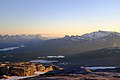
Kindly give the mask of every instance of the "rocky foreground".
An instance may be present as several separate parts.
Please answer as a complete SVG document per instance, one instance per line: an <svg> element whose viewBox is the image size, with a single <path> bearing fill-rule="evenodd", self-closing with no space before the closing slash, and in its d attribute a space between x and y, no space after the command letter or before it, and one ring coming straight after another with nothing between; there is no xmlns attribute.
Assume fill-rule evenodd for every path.
<svg viewBox="0 0 120 80"><path fill-rule="evenodd" d="M22 62L16 63L4 62L6 63L1 62L0 65L0 77L1 75L0 79L5 80L5 79L8 80L16 80L18 79L25 80L23 79L28 80L120 80L120 68L118 67L114 69L110 69L98 70L90 70L84 67L85 66L80 67L76 67L75 65L74 67L68 66L63 68L65 69L58 67L60 66L52 65L45 65L36 63L26 62ZM40 73L38 72L42 72L45 74L39 74L39 75L35 73ZM24 78L19 78L17 77L22 77L20 76L24 76Z"/></svg>
<svg viewBox="0 0 120 80"><path fill-rule="evenodd" d="M79 67L81 68L76 68L72 69L74 68L65 69L61 71L57 70L51 71L42 75L39 75L41 76L25 79L28 80L120 80L120 73L118 71L120 70L117 68L112 70L106 69L104 72L104 69L102 73L102 71L92 71L83 67Z"/></svg>
<svg viewBox="0 0 120 80"><path fill-rule="evenodd" d="M4 62L6 63L1 62L0 65L0 76L3 76L7 78L7 77L14 76L35 76L36 74L34 73L39 72L44 72L44 73L54 70L61 70L64 68L61 68L55 65L47 65L45 66L41 64L28 62L22 62L16 63Z"/></svg>

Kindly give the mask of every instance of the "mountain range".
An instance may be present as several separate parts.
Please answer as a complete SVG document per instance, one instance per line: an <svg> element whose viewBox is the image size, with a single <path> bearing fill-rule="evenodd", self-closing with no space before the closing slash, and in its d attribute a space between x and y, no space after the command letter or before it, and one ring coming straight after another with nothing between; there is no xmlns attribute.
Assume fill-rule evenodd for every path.
<svg viewBox="0 0 120 80"><path fill-rule="evenodd" d="M49 54L53 54L55 53L53 52L57 52L55 54L58 54L71 55L76 53L87 52L89 51L101 49L111 47L116 47L120 46L120 33L116 32L104 31L96 31L98 32L94 32L82 35L83 36L66 36L62 38L50 40L48 40L42 43L42 45L38 45L42 48L43 46L47 51L52 52ZM47 53L44 50L43 48L43 53Z"/></svg>
<svg viewBox="0 0 120 80"><path fill-rule="evenodd" d="M67 36L66 34L65 38L68 39L70 39L74 41L85 41L86 40L87 41L94 40L102 38L111 37L116 36L120 36L120 33L116 32L106 31L102 31L100 30L95 32L84 34L81 36L76 35L78 36ZM101 39L104 40L106 39Z"/></svg>
<svg viewBox="0 0 120 80"><path fill-rule="evenodd" d="M44 37L43 38L40 34L32 35L27 35L23 34L25 35L0 35L0 48L4 47L2 48L7 47L14 46L22 44L26 44L32 42L40 42L48 39Z"/></svg>
<svg viewBox="0 0 120 80"><path fill-rule="evenodd" d="M88 60L91 56L91 58L97 58L96 54L97 55L99 52L99 59L98 61L102 60L102 58L104 58L103 60L108 57L105 55L106 56L101 56L104 53L106 54L111 52L109 52L110 50L115 51L111 48L116 48L114 49L119 50L120 42L120 33L116 32L106 31L99 31L101 30L90 33L84 34L80 36L76 35L77 36L70 36L66 35L66 36L62 38L52 39L47 40L45 39L38 38L38 36L31 39L31 37L24 40L20 42L21 45L22 43L25 47L20 48L8 51L0 51L1 57L0 55L0 60L3 61L5 60L10 61L14 61L14 60L18 61L22 60L24 61L28 61L33 59L37 59L38 57L51 55L52 56L63 55L67 57L68 57L68 62L70 58L74 60L73 61L79 62L79 58L85 62L81 56L83 56L85 60L88 58ZM16 43L18 38L18 43L20 39L21 40L21 37L17 38L16 37L16 41L12 40L14 41L12 42L11 35L10 37L9 35L8 42L6 38L7 45L8 43L9 44L8 48L12 43L13 45L15 41ZM8 56L12 55L12 59L8 57L8 58L5 59L3 56ZM119 56L116 56L117 61L119 61ZM111 55L110 61L111 60L114 59ZM93 57L88 53L93 53L95 54L92 54ZM110 49L105 52L104 49ZM9 37L11 40L11 41L9 41ZM87 57L86 57L83 55L87 55ZM96 60L91 59L93 60L92 62ZM2 43L0 43L2 45L4 44ZM102 53L101 51L103 51L104 52ZM101 53L101 55L100 56L100 51ZM3 46L1 46L2 49ZM117 55L119 55L118 52ZM80 63L82 63L81 60ZM79 56L74 56L77 55ZM23 40L23 36L22 38ZM23 58L24 56L24 60ZM65 61L67 61L66 59ZM89 64L89 60L88 61Z"/></svg>

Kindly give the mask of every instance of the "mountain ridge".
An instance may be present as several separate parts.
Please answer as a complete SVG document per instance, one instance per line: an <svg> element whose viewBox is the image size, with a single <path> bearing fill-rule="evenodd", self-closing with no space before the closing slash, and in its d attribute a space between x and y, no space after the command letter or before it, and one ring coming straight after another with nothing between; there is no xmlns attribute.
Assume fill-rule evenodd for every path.
<svg viewBox="0 0 120 80"><path fill-rule="evenodd" d="M98 30L100 31L96 31L89 33L84 34L80 36L76 35L77 36L70 36L66 35L64 38L66 39L70 39L74 41L87 40L100 39L98 38L107 37L116 36L120 36L120 33L118 32L108 31L104 31Z"/></svg>
<svg viewBox="0 0 120 80"><path fill-rule="evenodd" d="M111 36L103 36L99 38L95 39L85 40L87 39L79 39L79 41L75 41L70 39L74 37L75 36L68 37L70 36L62 37L64 38L51 39L42 41L38 39L36 40L31 41L31 40L24 44L22 44L26 47L18 49L12 51L8 51L5 53L13 52L16 53L27 53L25 54L30 53L32 55L36 55L40 56L47 55L45 56L50 55L63 55L67 56L72 55L79 53L79 54L84 52L88 52L94 50L102 49L104 48L115 47L119 47L120 45L120 36L115 34L120 34L115 32L116 33ZM97 33L101 33L106 34L106 31L102 32L104 31L96 31L98 32L94 32L90 33L90 35L94 33L97 34ZM107 32L107 35L111 35L111 32ZM10 45L15 43L16 42L12 41L14 43L9 42L11 43ZM0 53L4 53L6 52L0 52ZM89 35L88 33L87 36ZM114 33L113 31L112 33ZM4 45L3 43L2 45ZM12 47L11 45L10 47Z"/></svg>

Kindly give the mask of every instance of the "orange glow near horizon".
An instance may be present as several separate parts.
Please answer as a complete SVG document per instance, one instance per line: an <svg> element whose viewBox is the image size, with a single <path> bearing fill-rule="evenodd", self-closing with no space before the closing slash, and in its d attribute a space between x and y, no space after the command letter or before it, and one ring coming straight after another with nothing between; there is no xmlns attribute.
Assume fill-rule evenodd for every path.
<svg viewBox="0 0 120 80"><path fill-rule="evenodd" d="M45 37L63 37L65 35L81 35L86 33L90 33L91 32L100 30L107 31L111 31L120 32L120 27L116 27L110 26L106 27L102 26L104 27L100 26L102 27L97 27L91 26L93 27L89 26L91 27L85 27L81 28L83 27L70 28L64 27L66 28L55 28L51 29L53 28L49 29L40 29L42 28L38 29L40 28L35 29L37 28L34 28L30 29L32 28L26 29L28 28L20 29L14 29L10 30L12 29L2 30L0 34L9 34L13 35L20 34L40 34Z"/></svg>
<svg viewBox="0 0 120 80"><path fill-rule="evenodd" d="M15 34L13 35L20 34L42 34L43 36L50 37L62 37L65 35L80 35L100 30L107 31L111 31L120 32L120 0L51 0L27 0L0 0L0 12L1 10L0 17L0 34Z"/></svg>

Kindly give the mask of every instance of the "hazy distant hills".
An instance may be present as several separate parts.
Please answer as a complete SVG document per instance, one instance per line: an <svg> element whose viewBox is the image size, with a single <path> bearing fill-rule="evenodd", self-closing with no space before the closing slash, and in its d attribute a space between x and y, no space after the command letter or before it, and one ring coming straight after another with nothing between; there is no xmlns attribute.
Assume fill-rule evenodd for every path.
<svg viewBox="0 0 120 80"><path fill-rule="evenodd" d="M116 32L104 31L95 31L97 32L88 33L81 36L66 36L62 38L53 39L45 40L40 37L39 39L38 36L28 37L19 37L15 38L15 40L10 39L11 41L8 40L8 43L6 44L9 44L21 41L23 42L27 42L27 44L24 44L25 47L20 48L8 51L0 51L1 54L2 52L2 55L0 55L1 59L0 57L1 60L5 60L6 59L2 57L7 55L11 55L12 53L12 59L9 58L9 56L8 57L9 60L14 60L14 59L19 61L20 59L24 57L25 58L21 60L28 60L37 59L37 57L51 55L64 55L69 58L70 58L74 59L72 60L78 62L79 60L83 60L79 57L86 59L87 57L88 61L84 61L84 59L82 62L80 61L81 64L83 61L87 63L91 63L89 61L89 57L91 61L100 61L102 58L102 60L106 60L107 57L111 62L111 59L118 60L119 60L119 54L120 54L119 50L115 56L115 57L110 54L111 55L110 58L105 54L109 54L110 50L104 51L104 49L118 47L120 46L120 33ZM113 53L111 54L114 54L114 49L113 51L112 49ZM86 54L87 56L86 58L85 55L82 54ZM92 59L91 58L95 57L96 58ZM97 55L99 55L98 57L97 59ZM6 41L7 43L7 38ZM77 55L79 56L74 56ZM91 52L92 51L94 52ZM104 54L106 55L103 55Z"/></svg>
<svg viewBox="0 0 120 80"><path fill-rule="evenodd" d="M120 46L120 33L116 32L104 31L98 31L94 32L82 35L83 36L66 36L62 38L55 39L45 40L45 38L42 38L41 35L32 35L24 36L26 35L16 36L1 36L0 39L0 43L5 42L3 43L9 44L13 44L17 43L20 44L24 43L26 47L22 50L20 51L23 51L27 53L29 52L31 52L29 53L34 52L34 54L46 55L50 54L48 55L55 55L59 54L64 55L71 55L77 53L87 52L92 50L96 50L110 47L115 47Z"/></svg>
<svg viewBox="0 0 120 80"><path fill-rule="evenodd" d="M16 46L14 45L25 44L31 42L40 42L46 40L47 38L42 37L42 36L38 34L36 35L0 35L0 45L1 49L3 47Z"/></svg>
<svg viewBox="0 0 120 80"><path fill-rule="evenodd" d="M43 37L39 34L35 34L37 35L0 35L0 43L10 42L14 42L14 41L18 42L22 41L33 40L37 39L42 40L46 40L48 38Z"/></svg>
<svg viewBox="0 0 120 80"><path fill-rule="evenodd" d="M39 46L39 50L41 53L53 55L60 54L66 55L70 55L78 53L87 52L89 51L101 49L111 47L115 47L120 46L120 33L115 32L103 31L96 31L98 32L94 32L87 34L85 34L81 36L66 36L63 38L48 40L44 42L40 45Z"/></svg>

